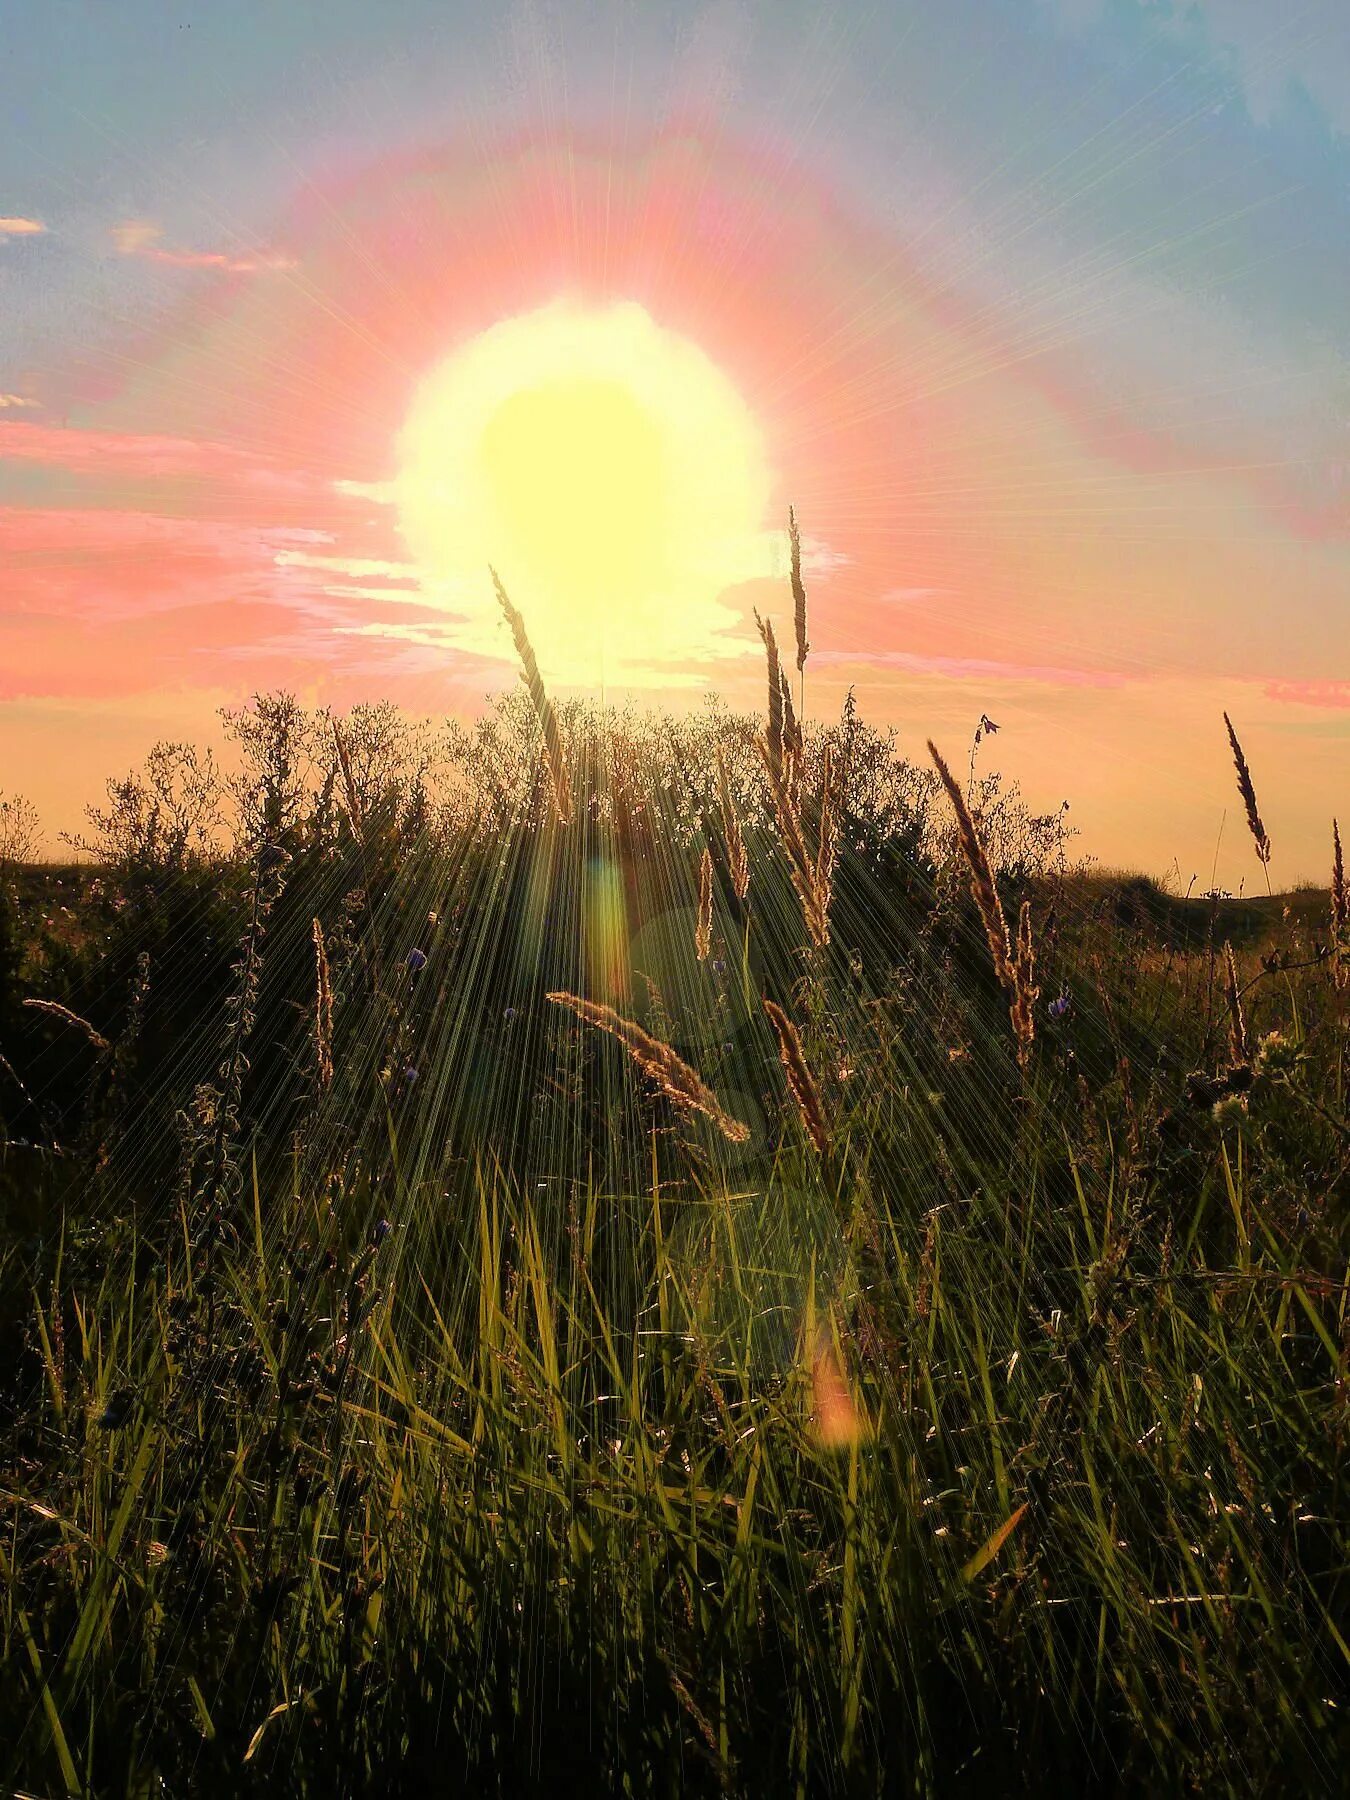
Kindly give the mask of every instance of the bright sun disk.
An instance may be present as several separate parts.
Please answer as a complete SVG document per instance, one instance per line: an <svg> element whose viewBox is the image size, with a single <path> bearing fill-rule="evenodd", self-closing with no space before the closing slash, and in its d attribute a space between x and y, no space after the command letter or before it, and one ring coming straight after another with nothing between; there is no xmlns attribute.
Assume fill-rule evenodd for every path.
<svg viewBox="0 0 1350 1800"><path fill-rule="evenodd" d="M718 598L728 586L774 572L782 551L763 527L770 490L760 433L742 397L721 370L690 340L660 326L636 303L594 310L562 302L497 323L456 351L422 380L400 437L397 499L403 533L427 591L456 616L445 635L454 646L500 658L505 645L485 566L492 563L523 613L546 678L582 686L692 681L692 666L744 652L740 615Z"/></svg>

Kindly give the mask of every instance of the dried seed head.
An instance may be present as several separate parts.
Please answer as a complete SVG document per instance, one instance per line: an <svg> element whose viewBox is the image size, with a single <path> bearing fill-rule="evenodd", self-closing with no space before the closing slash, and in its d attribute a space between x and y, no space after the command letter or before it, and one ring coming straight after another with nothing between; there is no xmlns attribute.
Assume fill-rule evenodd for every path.
<svg viewBox="0 0 1350 1800"><path fill-rule="evenodd" d="M543 736L557 816L561 824L569 823L571 816L571 800L567 769L556 712L544 686L535 655L527 633L522 615L510 600L495 570L490 570L497 598L510 629L525 680Z"/></svg>
<svg viewBox="0 0 1350 1800"><path fill-rule="evenodd" d="M1260 861L1265 865L1269 865L1271 853L1270 839L1260 815L1249 766L1228 714L1224 712L1223 716L1229 739L1236 771L1238 788L1242 799L1248 824Z"/></svg>
<svg viewBox="0 0 1350 1800"><path fill-rule="evenodd" d="M1016 994L1016 980L1007 923L987 855L961 789L933 742L928 740L928 749L955 813L959 840L970 871L971 889L983 926L996 976L1012 1000Z"/></svg>
<svg viewBox="0 0 1350 1800"><path fill-rule="evenodd" d="M315 949L316 993L313 1034L317 1072L320 1086L326 1088L331 1085L333 1077L332 1047L333 1003L330 971L322 925L319 917L312 920L312 935Z"/></svg>
<svg viewBox="0 0 1350 1800"><path fill-rule="evenodd" d="M1333 862L1331 888L1331 924L1333 967L1333 977L1337 986L1344 986L1350 969L1350 946L1347 942L1347 928L1350 924L1350 897L1348 897L1342 847L1337 820L1333 819Z"/></svg>
<svg viewBox="0 0 1350 1800"><path fill-rule="evenodd" d="M700 888L698 916L695 934L696 957L700 961L705 961L710 953L713 916L713 865L710 851L706 846L703 851L700 868Z"/></svg>
<svg viewBox="0 0 1350 1800"><path fill-rule="evenodd" d="M824 1156L829 1146L829 1131L820 1092L807 1064L799 1036L794 1023L775 1002L766 998L762 1003L778 1037L780 1056L789 1088L797 1104L803 1124L817 1152Z"/></svg>
<svg viewBox="0 0 1350 1800"><path fill-rule="evenodd" d="M722 747L718 745L716 759L720 798L727 844L728 864L732 885L738 899L744 900L748 891L750 872L747 852L739 820L731 793Z"/></svg>
<svg viewBox="0 0 1350 1800"><path fill-rule="evenodd" d="M353 833L359 841L363 836L363 813L345 737L335 716L330 720L343 791L344 802Z"/></svg>
<svg viewBox="0 0 1350 1800"><path fill-rule="evenodd" d="M799 673L803 671L810 647L807 637L807 598L802 579L800 535L794 508L789 507L789 534L791 569L791 587L794 605L794 625L796 644L796 666Z"/></svg>
<svg viewBox="0 0 1350 1800"><path fill-rule="evenodd" d="M101 1053L108 1052L112 1047L109 1041L89 1021L58 1002L27 996L23 1002L24 1006L60 1020L81 1032L92 1046Z"/></svg>
<svg viewBox="0 0 1350 1800"><path fill-rule="evenodd" d="M710 1119L730 1142L743 1143L750 1138L749 1128L726 1113L710 1089L672 1047L651 1036L633 1021L627 1020L608 1005L588 1001L570 993L558 991L547 994L549 1001L568 1007L585 1022L614 1036L648 1077L678 1108L701 1112Z"/></svg>
<svg viewBox="0 0 1350 1800"><path fill-rule="evenodd" d="M782 780L783 771L784 737L783 688L779 652L771 623L763 619L756 609L754 615L766 652L767 670L768 710L767 744L773 778Z"/></svg>
<svg viewBox="0 0 1350 1800"><path fill-rule="evenodd" d="M1040 992L1034 981L1035 959L1031 922L1030 902L1024 900L1020 910L1016 954L1014 964L1014 994L1011 1002L1010 1013L1017 1042L1019 1064L1025 1069L1030 1058L1035 1035L1035 1004Z"/></svg>

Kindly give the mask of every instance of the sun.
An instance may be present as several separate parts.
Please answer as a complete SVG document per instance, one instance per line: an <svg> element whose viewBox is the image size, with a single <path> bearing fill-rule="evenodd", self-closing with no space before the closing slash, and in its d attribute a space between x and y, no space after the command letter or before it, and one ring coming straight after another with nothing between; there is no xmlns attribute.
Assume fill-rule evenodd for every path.
<svg viewBox="0 0 1350 1800"><path fill-rule="evenodd" d="M581 687L685 683L709 660L744 653L741 615L719 597L732 585L774 572L780 550L765 526L770 488L761 431L736 386L692 340L659 325L635 302L600 309L559 302L500 322L456 350L421 381L399 438L396 492L401 528L424 588L455 616L445 636L457 647L500 658L505 646L486 568L492 564L523 613L545 677Z"/></svg>

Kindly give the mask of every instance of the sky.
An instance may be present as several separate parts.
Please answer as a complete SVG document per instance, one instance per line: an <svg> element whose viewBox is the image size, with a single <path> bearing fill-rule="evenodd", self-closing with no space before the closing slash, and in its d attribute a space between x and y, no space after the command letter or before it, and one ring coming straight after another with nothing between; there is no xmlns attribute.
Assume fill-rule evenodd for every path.
<svg viewBox="0 0 1350 1800"><path fill-rule="evenodd" d="M1039 811L1068 800L1084 851L1188 884L1263 885L1235 798L1222 712L1242 736L1273 843L1272 881L1323 880L1350 767L1350 33L1341 0L887 0L883 3L459 5L456 0L233 0L228 8L158 0L0 0L5 96L0 119L0 787L40 806L49 846L158 738L210 739L217 709L283 685L315 706L389 697L418 715L468 714L516 678L480 555L488 516L457 477L524 366L556 385L604 320L627 320L585 356L629 356L635 393L658 411L669 529L632 617L688 627L600 678L658 704L690 705L711 688L753 705L763 680L753 608L790 622L783 526L790 503L801 518L812 613L807 712L834 717L847 690L915 756L929 735L960 757L982 713L997 721L996 760ZM554 686L584 685L566 592L503 547ZM439 534L425 530L427 494L448 500ZM564 489L590 504L580 455Z"/></svg>

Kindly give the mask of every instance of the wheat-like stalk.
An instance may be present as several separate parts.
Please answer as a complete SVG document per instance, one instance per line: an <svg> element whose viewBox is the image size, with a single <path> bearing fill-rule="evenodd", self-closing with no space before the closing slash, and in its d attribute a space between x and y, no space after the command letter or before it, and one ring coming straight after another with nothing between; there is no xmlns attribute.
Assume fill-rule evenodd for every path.
<svg viewBox="0 0 1350 1800"><path fill-rule="evenodd" d="M750 870L745 842L731 792L723 751L719 744L716 751L716 762L720 799L726 836L729 871L733 888L738 898L743 901L748 893Z"/></svg>
<svg viewBox="0 0 1350 1800"><path fill-rule="evenodd" d="M829 944L829 927L827 913L821 906L821 896L816 884L816 868L807 849L799 815L788 791L781 770L775 771L767 746L759 744L758 749L766 771L780 842L787 858L792 882L799 899L808 933L817 949Z"/></svg>
<svg viewBox="0 0 1350 1800"><path fill-rule="evenodd" d="M833 878L838 851L838 782L835 774L832 744L826 741L822 761L822 778L817 853L814 874L814 890L821 918L827 921L832 897Z"/></svg>
<svg viewBox="0 0 1350 1800"><path fill-rule="evenodd" d="M566 764L556 712L544 686L535 655L526 630L523 616L510 600L495 569L490 569L497 599L511 631L524 678L542 731L558 820L566 825L571 819L571 799Z"/></svg>
<svg viewBox="0 0 1350 1800"><path fill-rule="evenodd" d="M1011 998L1016 996L1016 978L1007 923L987 855L961 789L934 743L929 739L927 747L955 812L960 842L970 871L972 893L981 918L996 976Z"/></svg>
<svg viewBox="0 0 1350 1800"><path fill-rule="evenodd" d="M783 718L782 730L784 783L794 811L799 811L801 788L805 764L805 753L802 727L792 700L790 684L786 673L780 665L780 677Z"/></svg>
<svg viewBox="0 0 1350 1800"><path fill-rule="evenodd" d="M807 598L802 579L800 536L794 508L789 507L789 534L791 569L790 577L794 608L794 624L796 644L796 668L802 674L810 647L807 636Z"/></svg>
<svg viewBox="0 0 1350 1800"><path fill-rule="evenodd" d="M1346 936L1350 918L1350 898L1347 894L1345 870L1338 821L1333 818L1333 865L1330 897L1331 903L1331 923L1334 982L1339 987L1345 985L1347 949Z"/></svg>
<svg viewBox="0 0 1350 1800"><path fill-rule="evenodd" d="M363 813L350 759L349 751L342 731L336 718L332 717L330 721L342 784L345 805L353 833L359 841L363 836Z"/></svg>
<svg viewBox="0 0 1350 1800"><path fill-rule="evenodd" d="M754 616L766 651L767 669L768 713L767 741L772 774L781 780L783 764L784 740L783 686L780 658L772 624L761 617L756 609Z"/></svg>
<svg viewBox="0 0 1350 1800"><path fill-rule="evenodd" d="M1024 899L1020 911L1014 967L1014 993L1011 1001L1010 1014L1018 1047L1018 1063L1025 1069L1030 1057L1035 1035L1035 1004L1040 990L1035 984L1035 957L1032 931L1030 902Z"/></svg>
<svg viewBox="0 0 1350 1800"><path fill-rule="evenodd" d="M793 1022L775 1002L766 998L763 1002L764 1008L774 1027L778 1038L780 1056L788 1086L796 1101L803 1124L817 1152L823 1156L827 1151L830 1136L820 1092L807 1064L798 1032Z"/></svg>
<svg viewBox="0 0 1350 1800"><path fill-rule="evenodd" d="M1227 711L1223 715L1231 747L1240 795L1243 801L1248 825L1255 844L1258 856L1263 865L1269 866L1271 854L1271 842L1260 815L1255 791L1248 763Z"/></svg>
<svg viewBox="0 0 1350 1800"><path fill-rule="evenodd" d="M745 1143L750 1137L749 1127L727 1114L712 1091L672 1047L655 1038L606 1004L592 1002L563 991L547 993L548 1001L569 1007L585 1022L614 1036L653 1083L679 1108L704 1113L731 1143Z"/></svg>
<svg viewBox="0 0 1350 1800"><path fill-rule="evenodd" d="M705 961L710 953L713 918L713 864L710 850L705 845L700 866L700 888L698 914L695 936L696 957L700 961Z"/></svg>
<svg viewBox="0 0 1350 1800"><path fill-rule="evenodd" d="M1225 969L1225 988L1229 1017L1230 1061L1235 1066L1247 1065L1251 1059L1245 1019L1242 1006L1237 967L1231 942L1226 940L1224 947Z"/></svg>
<svg viewBox="0 0 1350 1800"><path fill-rule="evenodd" d="M319 917L312 920L312 934L315 952L316 991L313 1032L317 1073L321 1087L326 1088L331 1085L334 1071L332 1058L333 1000L330 970L322 925Z"/></svg>
<svg viewBox="0 0 1350 1800"><path fill-rule="evenodd" d="M34 997L28 997L23 1000L24 1006L56 1018L80 1031L94 1048L101 1052L108 1052L111 1048L110 1042L87 1020L60 1003Z"/></svg>

